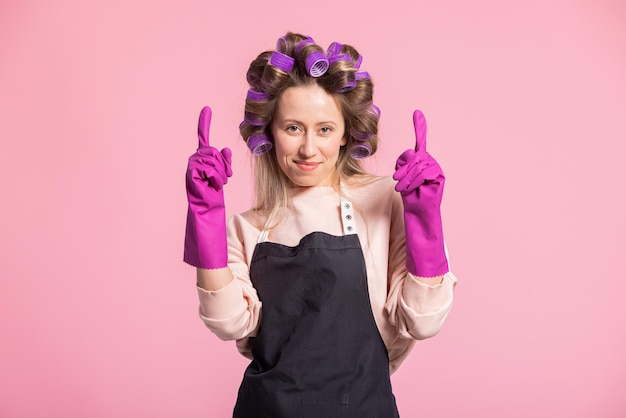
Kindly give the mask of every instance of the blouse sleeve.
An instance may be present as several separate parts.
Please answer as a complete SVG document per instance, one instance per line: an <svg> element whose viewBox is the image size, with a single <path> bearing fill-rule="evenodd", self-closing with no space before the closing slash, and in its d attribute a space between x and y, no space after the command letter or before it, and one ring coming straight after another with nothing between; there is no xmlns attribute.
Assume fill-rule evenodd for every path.
<svg viewBox="0 0 626 418"><path fill-rule="evenodd" d="M229 220L227 226L228 254L228 265L234 277L230 283L220 289L213 291L208 291L198 287L198 293L200 305L200 316L205 325L222 340L239 340L249 336L256 331L260 316L261 304L256 291L250 280L249 267L249 259L252 253L250 239L243 226L244 220L237 214Z"/></svg>
<svg viewBox="0 0 626 418"><path fill-rule="evenodd" d="M446 273L441 284L432 286L418 281L406 268L406 244L402 201L399 193L394 193L391 217L389 259L388 269L389 289L385 307L390 323L396 327L401 338L411 339L425 339L436 335L443 325L451 309L453 300L453 290L457 282L456 277L450 272Z"/></svg>

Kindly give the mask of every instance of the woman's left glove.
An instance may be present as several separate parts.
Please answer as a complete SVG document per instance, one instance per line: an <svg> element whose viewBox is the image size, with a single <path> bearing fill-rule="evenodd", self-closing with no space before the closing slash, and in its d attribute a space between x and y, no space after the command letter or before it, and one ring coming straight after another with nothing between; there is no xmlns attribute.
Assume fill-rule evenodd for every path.
<svg viewBox="0 0 626 418"><path fill-rule="evenodd" d="M226 267L228 255L227 248L225 210L223 188L232 174L231 163L232 154L230 148L224 148L221 152L209 145L209 131L211 119L211 110L208 106L203 108L200 114L198 128L199 147L197 151L189 159L186 175L186 186L188 202L188 210L184 251L184 262L200 268L211 269Z"/></svg>
<svg viewBox="0 0 626 418"><path fill-rule="evenodd" d="M443 237L442 222L440 207L443 193L445 179L442 169L432 156L426 152L426 122L422 111L416 110L413 115L416 140L415 150L407 150L398 158L393 178L398 181L395 188L402 196L403 201L406 236L407 258L406 263L408 272L421 277L433 277L440 276L448 272L448 263L446 257Z"/></svg>

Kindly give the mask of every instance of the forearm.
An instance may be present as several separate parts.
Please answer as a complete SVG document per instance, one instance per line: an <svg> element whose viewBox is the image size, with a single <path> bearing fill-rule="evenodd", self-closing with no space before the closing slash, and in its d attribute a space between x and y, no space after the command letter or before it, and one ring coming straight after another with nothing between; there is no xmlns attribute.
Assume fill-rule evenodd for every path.
<svg viewBox="0 0 626 418"><path fill-rule="evenodd" d="M229 267L223 267L225 268L213 269L209 269L197 268L197 286L206 291L216 291L226 286L232 281L234 277Z"/></svg>
<svg viewBox="0 0 626 418"><path fill-rule="evenodd" d="M402 338L424 339L432 337L438 333L451 309L453 300L453 290L457 281L456 277L451 273L447 273L440 284L430 285L414 279L412 275L406 276L404 280L400 280L394 283L391 289L386 306L390 322L396 326Z"/></svg>

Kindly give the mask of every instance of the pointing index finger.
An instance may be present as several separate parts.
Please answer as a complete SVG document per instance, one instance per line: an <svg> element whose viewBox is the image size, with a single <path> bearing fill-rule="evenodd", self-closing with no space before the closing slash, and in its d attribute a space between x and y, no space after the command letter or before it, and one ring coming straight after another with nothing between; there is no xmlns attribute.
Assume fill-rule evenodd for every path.
<svg viewBox="0 0 626 418"><path fill-rule="evenodd" d="M198 149L203 148L209 147L209 132L211 120L212 112L210 106L204 106L200 113L198 125L198 134L199 144Z"/></svg>
<svg viewBox="0 0 626 418"><path fill-rule="evenodd" d="M415 151L422 153L426 152L426 134L427 128L426 121L424 115L419 109L414 111L413 118L415 134L416 140Z"/></svg>

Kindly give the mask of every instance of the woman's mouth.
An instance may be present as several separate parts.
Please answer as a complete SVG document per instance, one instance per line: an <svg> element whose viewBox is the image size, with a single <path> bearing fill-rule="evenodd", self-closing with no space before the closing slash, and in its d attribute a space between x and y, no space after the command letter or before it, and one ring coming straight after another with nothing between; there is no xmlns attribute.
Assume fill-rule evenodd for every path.
<svg viewBox="0 0 626 418"><path fill-rule="evenodd" d="M300 170L307 171L313 171L322 163L318 162L296 161L295 161L294 161L297 166Z"/></svg>

